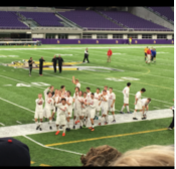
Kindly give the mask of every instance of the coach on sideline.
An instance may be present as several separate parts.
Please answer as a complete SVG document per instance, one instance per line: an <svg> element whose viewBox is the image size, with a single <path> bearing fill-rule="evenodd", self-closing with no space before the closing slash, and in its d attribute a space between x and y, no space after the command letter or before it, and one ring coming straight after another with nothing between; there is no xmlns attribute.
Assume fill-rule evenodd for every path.
<svg viewBox="0 0 176 169"><path fill-rule="evenodd" d="M39 75L42 76L43 68L43 62L45 61L42 56L40 60L39 58Z"/></svg>
<svg viewBox="0 0 176 169"><path fill-rule="evenodd" d="M62 57L59 55L57 59L58 61L59 71L61 74L62 70L62 65L64 61Z"/></svg>
<svg viewBox="0 0 176 169"><path fill-rule="evenodd" d="M88 48L86 48L84 56L84 58L83 62L85 62L86 59L88 63L90 63L88 58L89 56L88 52Z"/></svg>
<svg viewBox="0 0 176 169"><path fill-rule="evenodd" d="M55 74L57 70L56 67L57 63L57 59L55 55L52 60L54 70Z"/></svg>

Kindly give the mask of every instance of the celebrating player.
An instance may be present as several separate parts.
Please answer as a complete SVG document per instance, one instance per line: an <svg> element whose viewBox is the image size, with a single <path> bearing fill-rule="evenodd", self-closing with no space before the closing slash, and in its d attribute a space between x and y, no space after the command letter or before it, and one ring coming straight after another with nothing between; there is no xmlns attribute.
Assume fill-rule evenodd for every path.
<svg viewBox="0 0 176 169"><path fill-rule="evenodd" d="M121 110L120 113L123 114L125 113L123 111L126 106L127 110L127 113L130 113L129 104L129 95L131 83L127 83L127 85L123 90L122 92L124 96L124 105L123 105Z"/></svg>
<svg viewBox="0 0 176 169"><path fill-rule="evenodd" d="M71 96L71 92L69 91L67 91L67 95L66 102L68 106L68 113L66 115L67 123L67 127L69 127L65 129L68 131L70 131L70 119L72 116L72 108L73 98Z"/></svg>
<svg viewBox="0 0 176 169"><path fill-rule="evenodd" d="M56 104L57 108L58 106L57 113L56 126L57 130L56 134L57 136L60 132L59 126L62 126L63 130L62 136L64 137L66 132L66 115L68 112L68 105L66 103L66 99L64 98L62 98L61 103Z"/></svg>
<svg viewBox="0 0 176 169"><path fill-rule="evenodd" d="M113 117L113 121L111 122L116 122L115 117L115 106L116 96L114 92L113 93L113 89L111 86L109 89L109 94L108 107L108 112L112 112Z"/></svg>
<svg viewBox="0 0 176 169"><path fill-rule="evenodd" d="M43 105L44 101L42 97L42 94L38 94L38 99L35 100L36 103L35 114L34 116L36 125L37 126L36 129L37 131L40 127L40 130L42 130L42 126L43 114ZM40 119L40 123L38 123L38 119Z"/></svg>
<svg viewBox="0 0 176 169"><path fill-rule="evenodd" d="M96 91L96 93L94 93L94 97L96 101L96 115L94 120L97 119L97 121L99 116L100 110L100 106L99 105L101 93L100 92L100 88L97 88Z"/></svg>
<svg viewBox="0 0 176 169"><path fill-rule="evenodd" d="M81 89L81 85L78 79L75 79L74 75L72 78L72 83L76 85L77 88L78 86L80 90Z"/></svg>
<svg viewBox="0 0 176 169"><path fill-rule="evenodd" d="M142 113L142 105L141 98L141 94L145 92L147 90L144 88L142 88L141 91L137 92L135 96L135 109L133 115L133 120L139 120L136 118L136 114L137 110L141 111Z"/></svg>

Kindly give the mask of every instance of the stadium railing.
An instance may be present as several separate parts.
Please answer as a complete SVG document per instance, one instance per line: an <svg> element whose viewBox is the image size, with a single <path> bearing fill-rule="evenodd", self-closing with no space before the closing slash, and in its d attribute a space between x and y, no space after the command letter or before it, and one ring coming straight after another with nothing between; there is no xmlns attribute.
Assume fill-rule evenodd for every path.
<svg viewBox="0 0 176 169"><path fill-rule="evenodd" d="M35 45L40 46L41 45L41 41L37 41L39 40L35 41L0 41L0 45Z"/></svg>

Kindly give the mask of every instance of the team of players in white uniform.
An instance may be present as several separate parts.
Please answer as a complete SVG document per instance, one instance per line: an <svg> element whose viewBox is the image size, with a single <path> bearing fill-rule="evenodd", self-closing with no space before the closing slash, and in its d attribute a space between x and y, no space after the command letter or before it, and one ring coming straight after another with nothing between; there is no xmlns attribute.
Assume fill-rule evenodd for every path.
<svg viewBox="0 0 176 169"><path fill-rule="evenodd" d="M81 85L78 80L73 77L72 82L76 85L75 90L73 97L71 96L71 92L65 90L65 86L61 86L61 90L56 89L54 93L54 86L49 87L44 91L44 95L45 99L44 101L41 94L38 95L38 99L36 99L36 107L34 116L37 128L36 129L42 130L42 125L43 117L49 120L49 126L52 130L52 119L54 118L55 112L57 112L56 125L57 130L56 135L60 133L61 126L63 130L62 136L65 136L66 130L69 131L71 126L70 121L72 114L74 108L73 129L75 129L77 124L80 123L80 129L85 128L89 119L90 119L91 123L91 127L88 128L92 131L94 131L94 120L99 120L99 125L105 124L106 126L108 123L108 115L111 111L113 118L112 122L116 122L115 117L115 106L116 96L114 92L113 93L113 88L108 88L106 85L101 93L99 88L97 88L95 93L91 93L90 89L91 88L87 87L85 92L80 91ZM136 113L138 110L142 112L142 119L146 119L145 109L148 112L148 106L152 99L148 98L141 99L141 94L146 91L144 88L140 90L142 91L137 92L135 96L135 109L133 115L133 120L137 120ZM129 96L131 83L127 83L127 85L122 92L124 96L124 105L123 105L120 113L124 114L123 111L126 106L127 112L130 113L129 108ZM45 107L43 107L45 101ZM101 116L99 116L101 111ZM40 119L40 122L37 120Z"/></svg>

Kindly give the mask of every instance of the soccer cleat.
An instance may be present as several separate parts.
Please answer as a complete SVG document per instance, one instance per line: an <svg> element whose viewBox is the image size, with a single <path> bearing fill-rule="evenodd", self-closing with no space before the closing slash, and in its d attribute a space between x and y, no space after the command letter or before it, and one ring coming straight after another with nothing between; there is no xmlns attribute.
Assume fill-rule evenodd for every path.
<svg viewBox="0 0 176 169"><path fill-rule="evenodd" d="M77 124L81 122L78 120L74 123Z"/></svg>
<svg viewBox="0 0 176 169"><path fill-rule="evenodd" d="M40 128L40 131L42 131L42 128Z"/></svg>
<svg viewBox="0 0 176 169"><path fill-rule="evenodd" d="M145 120L147 118L143 117L142 116L141 120Z"/></svg>
<svg viewBox="0 0 176 169"><path fill-rule="evenodd" d="M138 120L135 116L133 119L134 120Z"/></svg>
<svg viewBox="0 0 176 169"><path fill-rule="evenodd" d="M170 127L168 127L168 130L174 130Z"/></svg>
<svg viewBox="0 0 176 169"><path fill-rule="evenodd" d="M50 126L50 130L52 130L52 126Z"/></svg>
<svg viewBox="0 0 176 169"><path fill-rule="evenodd" d="M101 123L99 123L99 126L101 126Z"/></svg>
<svg viewBox="0 0 176 169"><path fill-rule="evenodd" d="M37 126L36 130L37 130L41 127L39 126L41 125Z"/></svg>
<svg viewBox="0 0 176 169"><path fill-rule="evenodd" d="M66 131L70 131L71 129L70 128L66 128Z"/></svg>
<svg viewBox="0 0 176 169"><path fill-rule="evenodd" d="M61 132L59 131L58 131L54 134L57 135Z"/></svg>
<svg viewBox="0 0 176 169"><path fill-rule="evenodd" d="M128 112L126 113L131 114L133 112Z"/></svg>
<svg viewBox="0 0 176 169"><path fill-rule="evenodd" d="M116 122L116 120L113 120L112 123Z"/></svg>
<svg viewBox="0 0 176 169"><path fill-rule="evenodd" d="M120 111L120 114L124 114L124 112Z"/></svg>
<svg viewBox="0 0 176 169"><path fill-rule="evenodd" d="M80 129L82 129L82 126L80 126Z"/></svg>
<svg viewBox="0 0 176 169"><path fill-rule="evenodd" d="M93 127L89 127L90 131L92 128Z"/></svg>
<svg viewBox="0 0 176 169"><path fill-rule="evenodd" d="M93 128L91 129L92 133L95 129Z"/></svg>
<svg viewBox="0 0 176 169"><path fill-rule="evenodd" d="M62 135L64 138L65 134L65 133L63 133Z"/></svg>

